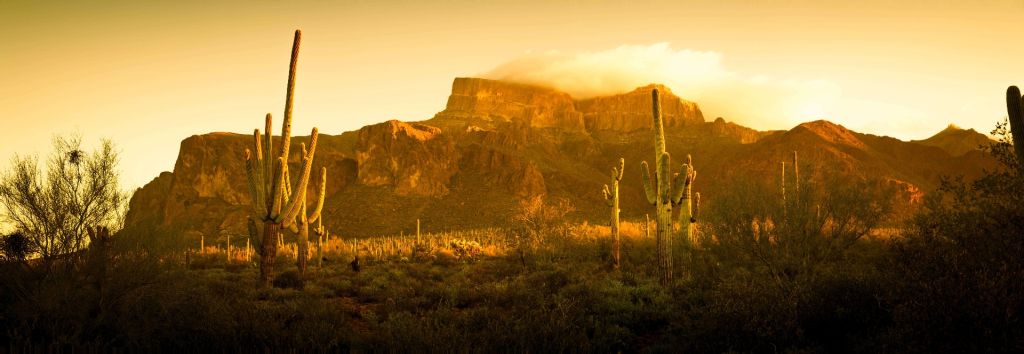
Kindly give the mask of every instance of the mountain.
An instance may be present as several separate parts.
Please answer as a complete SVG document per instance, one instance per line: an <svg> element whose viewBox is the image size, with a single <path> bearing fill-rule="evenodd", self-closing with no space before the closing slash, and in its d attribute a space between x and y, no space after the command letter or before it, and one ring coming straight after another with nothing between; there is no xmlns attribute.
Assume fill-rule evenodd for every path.
<svg viewBox="0 0 1024 354"><path fill-rule="evenodd" d="M948 152L954 156L960 156L972 151L979 150L981 146L986 146L994 142L993 140L973 129L966 130L950 124L947 128L927 139L915 141L914 142L924 145L938 147Z"/></svg>
<svg viewBox="0 0 1024 354"><path fill-rule="evenodd" d="M656 88L661 90L667 145L676 169L690 153L700 176L693 187L709 202L726 188L731 177L746 177L772 183L779 174L779 161L790 161L793 151L799 152L801 173L819 181L835 173L870 177L900 187L899 204L911 209L923 192L936 188L942 175L964 175L971 179L995 163L976 150L959 153L956 136L913 142L859 133L827 121L807 122L787 131L756 131L719 118L707 122L697 104L675 96L666 86L651 84L623 94L580 100L548 88L475 78L456 78L445 109L422 122L388 121L337 135L320 134L313 169L328 168L327 200L323 211L325 227L344 237L412 232L419 218L426 232L506 224L520 199L540 194L573 200L577 210L573 217L604 224L606 211L600 191L620 157L625 158L626 170L621 185L622 218L635 219L653 211L644 199L639 174L639 161L654 160L650 92ZM182 141L174 171L163 173L133 194L125 224L130 228L160 228L177 232L188 239L226 234L245 235L249 198L242 158L252 136L227 133L195 135ZM288 159L295 170L300 162L297 150ZM308 137L293 137L292 143L308 142Z"/></svg>

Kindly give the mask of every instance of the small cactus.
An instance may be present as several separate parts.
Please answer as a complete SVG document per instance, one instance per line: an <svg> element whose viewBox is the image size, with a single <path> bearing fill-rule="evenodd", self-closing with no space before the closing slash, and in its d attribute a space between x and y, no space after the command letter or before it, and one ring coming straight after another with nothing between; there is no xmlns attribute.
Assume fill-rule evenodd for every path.
<svg viewBox="0 0 1024 354"><path fill-rule="evenodd" d="M613 239L613 251L614 269L620 269L620 248L619 216L620 212L619 205L619 184L623 176L624 166L624 159L620 158L618 168L612 167L612 186L610 189L607 183L604 187L603 192L606 203L611 209L611 231Z"/></svg>

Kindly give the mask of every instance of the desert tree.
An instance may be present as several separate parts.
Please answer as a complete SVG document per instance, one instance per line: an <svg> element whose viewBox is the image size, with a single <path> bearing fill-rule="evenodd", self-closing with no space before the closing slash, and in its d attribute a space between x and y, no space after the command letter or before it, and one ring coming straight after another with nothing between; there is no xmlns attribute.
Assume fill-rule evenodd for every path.
<svg viewBox="0 0 1024 354"><path fill-rule="evenodd" d="M102 225L116 229L120 226L127 197L119 188L117 166L120 159L111 140L103 140L98 148L90 152L82 151L82 139L78 135L69 137L56 136L53 140L53 150L45 163L45 172L40 165L39 158L35 156L14 156L9 168L0 178L0 208L4 221L22 233L30 249L44 259L81 250L88 244L86 236L88 227Z"/></svg>

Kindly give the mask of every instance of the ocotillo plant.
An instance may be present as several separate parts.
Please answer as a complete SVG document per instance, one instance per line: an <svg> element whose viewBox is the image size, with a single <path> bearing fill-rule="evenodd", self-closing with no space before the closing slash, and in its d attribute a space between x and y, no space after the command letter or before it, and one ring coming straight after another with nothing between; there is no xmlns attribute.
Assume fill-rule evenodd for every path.
<svg viewBox="0 0 1024 354"><path fill-rule="evenodd" d="M672 203L683 208L679 214L679 222L682 235L681 238L688 250L695 242L695 234L696 212L692 200L692 185L696 177L696 171L694 170L691 156L687 154L687 163L683 165L681 173L675 176L675 183Z"/></svg>
<svg viewBox="0 0 1024 354"><path fill-rule="evenodd" d="M614 268L619 270L620 264L620 246L619 223L619 184L623 176L624 164L624 159L620 158L619 164L618 168L612 167L612 188L605 184L603 191L606 203L611 209L611 232L613 239L613 252Z"/></svg>
<svg viewBox="0 0 1024 354"><path fill-rule="evenodd" d="M675 183L673 183L670 168L670 156L666 149L666 145L661 112L661 107L659 91L655 88L652 92L653 127L655 134L656 175L652 181L647 162L643 161L641 165L642 178L646 196L649 203L656 206L656 219L657 223L656 238L658 264L661 275L661 282L666 285L673 279L672 271L673 265L671 247L672 223L672 208L675 201L681 201L684 192L683 188L677 188L674 194L672 188L673 184L680 186L685 185L685 180L678 180L692 175L688 165L684 165L681 173L677 174Z"/></svg>
<svg viewBox="0 0 1024 354"><path fill-rule="evenodd" d="M296 258L296 262L299 274L304 274L306 268L308 249L309 223L318 222L320 218L326 191L327 174L326 167L322 167L320 189L317 199L317 204L312 213L307 216L306 193L304 189L299 191L298 199L301 205L297 222L292 223L293 231L298 234L298 250ZM304 144L301 149L305 152Z"/></svg>
<svg viewBox="0 0 1024 354"><path fill-rule="evenodd" d="M265 124L266 131L261 140L260 129L254 129L252 150L246 150L246 169L252 204L254 218L263 222L262 242L257 245L260 255L260 279L263 284L269 284L277 251L277 239L283 227L290 227L301 210L303 193L292 194L288 164L296 67L301 36L301 32L296 29L294 38L289 69L284 118L282 125L280 154L274 155L271 130L272 122L271 114L267 114ZM303 168L294 190L305 191L307 186L318 137L318 128L313 128L311 134L310 148L302 158Z"/></svg>
<svg viewBox="0 0 1024 354"><path fill-rule="evenodd" d="M1024 104L1022 104L1022 98L1021 93L1016 86L1010 86L1007 90L1007 109L1013 143L1016 155L1021 168L1024 168Z"/></svg>

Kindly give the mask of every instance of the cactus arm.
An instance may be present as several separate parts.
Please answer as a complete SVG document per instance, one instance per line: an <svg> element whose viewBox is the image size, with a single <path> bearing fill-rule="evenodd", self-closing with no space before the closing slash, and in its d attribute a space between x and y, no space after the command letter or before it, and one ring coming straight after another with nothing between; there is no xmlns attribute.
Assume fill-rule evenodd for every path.
<svg viewBox="0 0 1024 354"><path fill-rule="evenodd" d="M279 157L277 160L277 172L274 180L270 187L273 191L272 197L273 201L272 205L269 211L268 218L275 219L280 215L282 204L283 189L284 179L284 173L285 171L284 166L286 163L283 158Z"/></svg>
<svg viewBox="0 0 1024 354"><path fill-rule="evenodd" d="M602 191L606 205L610 207L614 207L614 201L613 199L614 197L611 192L608 185L606 183Z"/></svg>
<svg viewBox="0 0 1024 354"><path fill-rule="evenodd" d="M655 185L656 181L652 181L647 162L643 161L641 165L642 180L645 193L648 202L652 205L656 205L656 196Z"/></svg>
<svg viewBox="0 0 1024 354"><path fill-rule="evenodd" d="M664 152L661 156L657 170L659 182L659 186L660 202L665 203L671 203L670 197L671 191L670 183L671 179L669 167L670 165L670 156L668 152Z"/></svg>
<svg viewBox="0 0 1024 354"><path fill-rule="evenodd" d="M260 216L264 208L258 197L258 190L262 188L256 180L256 177L262 173L255 165L251 150L246 149L246 168L247 182L252 200L253 215Z"/></svg>
<svg viewBox="0 0 1024 354"><path fill-rule="evenodd" d="M617 170L617 174L613 174L615 180L617 181L621 181L623 177L624 169L624 158L620 158L619 162L619 166Z"/></svg>
<svg viewBox="0 0 1024 354"><path fill-rule="evenodd" d="M1014 149L1021 166L1024 167L1024 104L1022 104L1022 97L1019 89L1015 86L1010 86L1007 90L1007 109Z"/></svg>
<svg viewBox="0 0 1024 354"><path fill-rule="evenodd" d="M299 207L300 199L304 201L304 194L307 187L311 171L312 163L315 152L318 139L318 132L317 128L313 128L311 135L311 141L310 148L307 155L303 159L303 165L302 172L299 178L299 184L296 189L301 196L298 198L291 198L289 205L284 209L288 211L282 215L278 216L283 218L278 218L278 222L289 221L295 218L299 211Z"/></svg>
<svg viewBox="0 0 1024 354"><path fill-rule="evenodd" d="M313 212L309 218L309 222L318 222L319 224L321 214L325 199L327 178L327 171L326 167L321 167L321 178L320 189L317 200L317 204Z"/></svg>
<svg viewBox="0 0 1024 354"><path fill-rule="evenodd" d="M682 194L686 189L686 168L689 166L683 165L679 172L672 177L672 196L671 198L672 204L677 205L683 203L683 199L685 195Z"/></svg>
<svg viewBox="0 0 1024 354"><path fill-rule="evenodd" d="M265 209L269 211L272 208L274 192L271 184L267 184L274 179L275 175L274 164L276 160L273 155L272 130L272 117L270 113L267 113L265 120L265 133L263 142L264 148L262 161L264 166L263 187L263 191L262 195L265 203Z"/></svg>
<svg viewBox="0 0 1024 354"><path fill-rule="evenodd" d="M265 174L267 169L265 165L270 165L263 158L263 150L261 144L261 137L259 129L254 129L253 138L253 143L255 151L251 153L247 151L247 160L251 158L254 162L253 163L251 174L253 185L251 189L255 214L261 218L265 217L266 211L268 208L266 202L266 181Z"/></svg>

